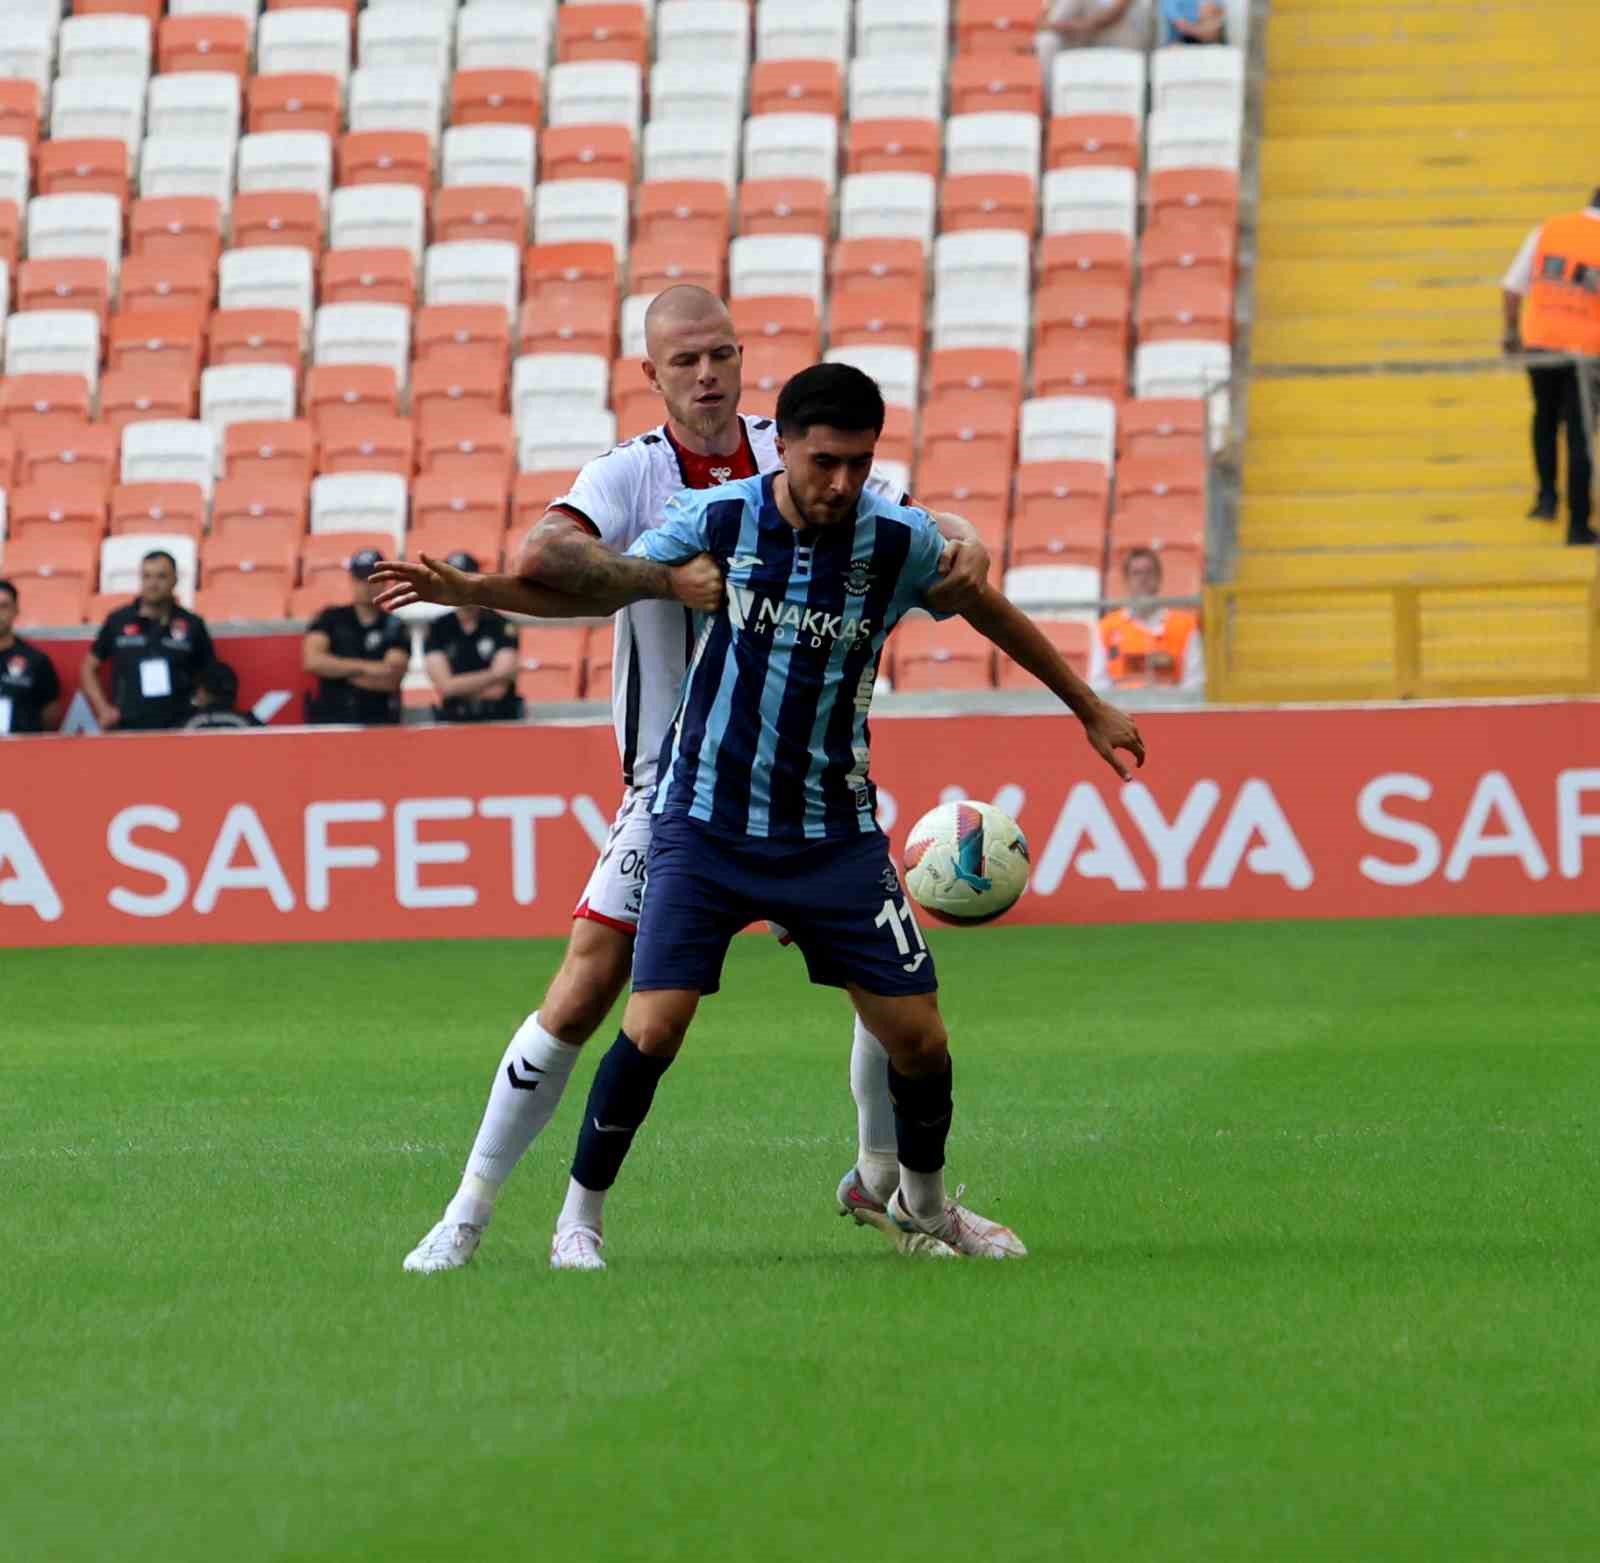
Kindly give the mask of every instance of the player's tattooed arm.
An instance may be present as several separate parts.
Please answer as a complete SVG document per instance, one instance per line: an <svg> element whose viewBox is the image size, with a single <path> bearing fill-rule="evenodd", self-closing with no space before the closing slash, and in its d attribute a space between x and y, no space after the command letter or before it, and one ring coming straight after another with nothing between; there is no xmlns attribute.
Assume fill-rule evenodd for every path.
<svg viewBox="0 0 1600 1563"><path fill-rule="evenodd" d="M1126 712L1101 700L1068 664L1062 654L1021 610L993 588L985 588L974 606L966 610L962 616L983 635L1053 692L1080 719L1091 747L1126 782L1133 774L1115 752L1123 749L1141 768L1145 759L1144 743L1135 722Z"/></svg>
<svg viewBox="0 0 1600 1563"><path fill-rule="evenodd" d="M570 515L554 510L532 529L519 555L516 573L520 579L580 601L583 612L607 614L629 604L649 598L677 600L708 612L720 604L721 571L716 571L716 592L712 596L706 556L678 567L617 553L584 531Z"/></svg>

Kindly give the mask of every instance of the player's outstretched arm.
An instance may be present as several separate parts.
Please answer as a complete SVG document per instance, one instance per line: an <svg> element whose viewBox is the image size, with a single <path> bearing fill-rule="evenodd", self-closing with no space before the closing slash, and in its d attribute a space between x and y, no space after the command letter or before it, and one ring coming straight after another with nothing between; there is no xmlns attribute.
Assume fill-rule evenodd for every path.
<svg viewBox="0 0 1600 1563"><path fill-rule="evenodd" d="M1081 721L1090 744L1125 782L1133 775L1115 751L1124 750L1141 768L1145 759L1144 743L1135 723L1127 713L1101 700L1077 674L1026 614L993 588L985 588L975 605L962 614L971 625L1053 692Z"/></svg>
<svg viewBox="0 0 1600 1563"><path fill-rule="evenodd" d="M552 510L532 529L521 550L515 567L518 579L587 604L583 611L605 614L647 598L675 599L692 608L710 612L721 604L721 571L716 571L715 591L705 568L674 567L648 559L619 554L585 531L570 515Z"/></svg>

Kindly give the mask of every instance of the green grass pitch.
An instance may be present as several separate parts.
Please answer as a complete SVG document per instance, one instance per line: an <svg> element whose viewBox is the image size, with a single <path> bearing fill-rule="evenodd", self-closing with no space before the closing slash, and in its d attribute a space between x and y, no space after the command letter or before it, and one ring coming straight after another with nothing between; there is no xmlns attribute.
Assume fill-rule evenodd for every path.
<svg viewBox="0 0 1600 1563"><path fill-rule="evenodd" d="M399 1262L451 1191L499 1051L559 957L554 941L0 954L0 1341L0 1554L11 1563L501 1559L810 1563L1060 1560L1592 1559L1600 1545L1600 1313L1594 1120L1600 1096L1594 920L1507 920L935 932L958 1068L951 1169L977 1207L1011 1220L1033 1250L1022 1265L913 1263L831 1212L832 1188L854 1153L843 1000L805 986L798 958L758 936L738 941L723 995L709 1002L611 1201L606 1275L550 1274L546 1248L599 1038L552 1127L510 1183L476 1264L458 1275L408 1277Z"/></svg>

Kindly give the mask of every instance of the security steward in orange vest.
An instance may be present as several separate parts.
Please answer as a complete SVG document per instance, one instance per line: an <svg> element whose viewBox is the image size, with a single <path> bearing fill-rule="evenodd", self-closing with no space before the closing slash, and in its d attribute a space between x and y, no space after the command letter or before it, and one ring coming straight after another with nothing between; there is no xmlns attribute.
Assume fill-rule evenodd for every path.
<svg viewBox="0 0 1600 1563"><path fill-rule="evenodd" d="M1571 352L1600 359L1600 193L1597 189L1588 208L1550 219L1530 234L1503 279L1504 352ZM1532 443L1539 490L1529 518L1554 520L1558 512L1557 461L1558 432L1564 425L1567 436L1568 544L1592 544L1597 540L1590 530L1592 468L1590 431L1585 429L1578 366L1529 367L1534 403ZM1595 384L1593 366L1589 366L1590 384Z"/></svg>
<svg viewBox="0 0 1600 1563"><path fill-rule="evenodd" d="M1204 694L1204 654L1196 615L1187 609L1160 607L1154 600L1161 594L1162 574L1159 556L1149 548L1132 548L1123 560L1123 574L1129 605L1102 616L1092 640L1088 681L1098 693L1149 687L1164 687Z"/></svg>

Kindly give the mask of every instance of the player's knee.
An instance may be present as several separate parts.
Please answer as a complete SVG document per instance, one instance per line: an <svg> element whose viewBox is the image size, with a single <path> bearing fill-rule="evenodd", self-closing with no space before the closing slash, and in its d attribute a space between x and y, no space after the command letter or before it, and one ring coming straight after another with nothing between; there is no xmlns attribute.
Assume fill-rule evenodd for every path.
<svg viewBox="0 0 1600 1563"><path fill-rule="evenodd" d="M554 983L541 1004L539 1014L541 1026L561 1042L574 1046L582 1045L598 1028L614 1000L616 991L588 976L576 975L567 981Z"/></svg>
<svg viewBox="0 0 1600 1563"><path fill-rule="evenodd" d="M948 1038L942 1025L937 1023L932 1027L909 1035L902 1039L898 1050L890 1050L897 1071L910 1077L942 1074L949 1066Z"/></svg>
<svg viewBox="0 0 1600 1563"><path fill-rule="evenodd" d="M694 995L673 990L648 990L631 996L624 1015L623 1030L641 1052L649 1056L672 1058L681 1046L695 1011Z"/></svg>

